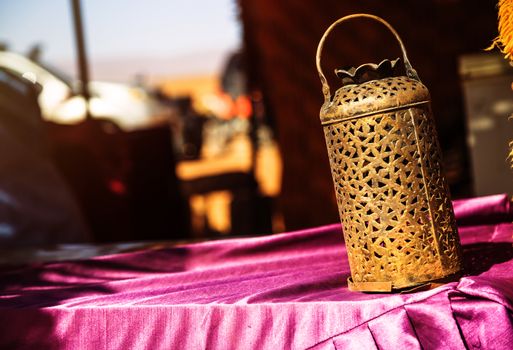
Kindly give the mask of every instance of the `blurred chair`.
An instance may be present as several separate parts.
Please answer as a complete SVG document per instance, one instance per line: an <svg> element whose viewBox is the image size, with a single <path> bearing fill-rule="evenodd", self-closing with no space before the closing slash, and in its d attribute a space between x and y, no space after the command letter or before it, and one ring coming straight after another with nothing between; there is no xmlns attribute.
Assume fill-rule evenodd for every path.
<svg viewBox="0 0 513 350"><path fill-rule="evenodd" d="M229 208L230 218L230 225L229 234L244 235L267 234L272 233L272 198L263 196L259 192L257 183L254 177L251 173L237 172L227 172L220 174L200 177L188 180L182 182L183 193L190 198L196 195L205 195L216 192L224 191L230 193L230 204ZM210 228L207 221L205 235L211 235Z"/></svg>
<svg viewBox="0 0 513 350"><path fill-rule="evenodd" d="M76 194L97 241L104 242L139 240L156 240L185 239L189 237L188 212L186 203L182 198L175 173L175 160L173 155L170 128L165 124L128 132L122 130L108 120L95 118L73 125L48 124L53 154L58 165Z"/></svg>
<svg viewBox="0 0 513 350"><path fill-rule="evenodd" d="M128 153L128 147L120 129L110 121L99 119L87 119L77 124L66 125L49 122L46 123L53 158L58 168L72 189L77 199L94 236L94 240L100 242L108 242L134 239L130 223L129 196L127 188L127 175L130 167Z"/></svg>

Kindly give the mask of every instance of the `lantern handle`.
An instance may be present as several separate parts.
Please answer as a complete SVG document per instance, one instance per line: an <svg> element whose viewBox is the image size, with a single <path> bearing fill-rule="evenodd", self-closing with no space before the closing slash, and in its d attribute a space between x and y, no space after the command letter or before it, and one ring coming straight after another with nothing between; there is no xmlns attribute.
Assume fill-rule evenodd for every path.
<svg viewBox="0 0 513 350"><path fill-rule="evenodd" d="M395 29L387 22L383 19L377 16L369 14L359 13L361 14L354 14L345 16L337 20L330 25L321 38L317 48L316 57L316 66L322 86L322 91L325 99L325 103L330 101L331 96L330 93L330 88L321 67L321 59L324 43L327 37L334 28L339 24L345 21L356 18L367 18L375 20L385 25L392 33L398 42L402 51L403 59L407 77L420 81L416 71L412 66L407 56L407 52L401 39Z"/></svg>

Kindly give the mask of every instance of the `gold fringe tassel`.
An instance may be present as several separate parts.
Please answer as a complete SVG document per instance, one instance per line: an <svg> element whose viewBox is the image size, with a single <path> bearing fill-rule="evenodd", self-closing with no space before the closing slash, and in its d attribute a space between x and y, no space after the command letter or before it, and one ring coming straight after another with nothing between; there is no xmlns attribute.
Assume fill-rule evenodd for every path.
<svg viewBox="0 0 513 350"><path fill-rule="evenodd" d="M499 20L498 28L499 34L497 38L495 38L491 45L487 50L491 50L495 47L499 48L501 52L505 54L505 58L512 60L513 58L513 0L499 0L498 7L499 11L498 16L498 22Z"/></svg>
<svg viewBox="0 0 513 350"><path fill-rule="evenodd" d="M506 59L513 61L513 0L499 0L498 7L498 28L499 34L497 38L495 38L490 47L487 48L487 50L491 50L495 47L499 48L504 55ZM513 142L510 143L511 150L509 157L512 162L512 168L513 166ZM512 88L513 90L513 83Z"/></svg>

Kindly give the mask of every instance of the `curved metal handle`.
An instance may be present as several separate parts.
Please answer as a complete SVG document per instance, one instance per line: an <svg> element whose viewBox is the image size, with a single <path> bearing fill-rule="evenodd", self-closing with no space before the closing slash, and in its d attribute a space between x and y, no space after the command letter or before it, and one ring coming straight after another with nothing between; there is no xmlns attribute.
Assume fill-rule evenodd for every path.
<svg viewBox="0 0 513 350"><path fill-rule="evenodd" d="M326 39L330 32L339 24L345 21L356 18L367 18L375 20L385 25L392 33L398 42L402 51L403 59L407 76L413 79L420 81L416 71L413 68L407 56L406 50L402 41L395 29L387 22L381 18L377 16L369 14L352 14L339 19L330 25L321 38L317 48L316 57L316 65L320 80L322 84L322 91L325 98L325 103L330 100L330 88L321 67L321 58L323 46Z"/></svg>

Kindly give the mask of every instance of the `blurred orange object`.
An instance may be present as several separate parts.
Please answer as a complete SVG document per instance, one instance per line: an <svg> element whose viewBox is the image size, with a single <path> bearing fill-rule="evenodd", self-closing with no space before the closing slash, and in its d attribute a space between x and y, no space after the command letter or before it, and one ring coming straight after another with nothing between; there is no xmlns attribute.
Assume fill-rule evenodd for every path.
<svg viewBox="0 0 513 350"><path fill-rule="evenodd" d="M250 99L246 95L242 95L236 98L234 105L234 111L233 115L236 117L239 117L244 119L248 119L252 114L252 107Z"/></svg>

